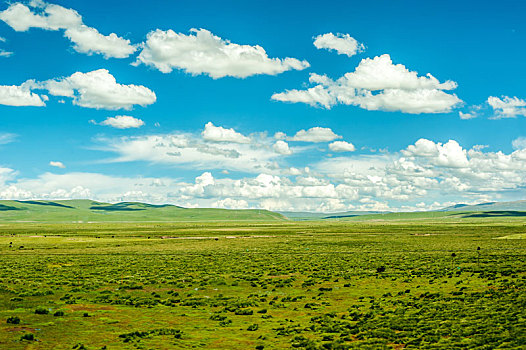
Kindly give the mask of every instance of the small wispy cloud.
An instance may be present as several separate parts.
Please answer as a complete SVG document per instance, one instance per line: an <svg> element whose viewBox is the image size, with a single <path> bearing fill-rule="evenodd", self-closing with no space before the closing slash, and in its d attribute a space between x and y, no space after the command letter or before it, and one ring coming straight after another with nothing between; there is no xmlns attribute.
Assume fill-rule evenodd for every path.
<svg viewBox="0 0 526 350"><path fill-rule="evenodd" d="M2 145L14 142L18 136L17 134L9 133L0 133L0 145Z"/></svg>
<svg viewBox="0 0 526 350"><path fill-rule="evenodd" d="M6 51L2 49L0 49L0 57L10 57L15 53L8 51Z"/></svg>

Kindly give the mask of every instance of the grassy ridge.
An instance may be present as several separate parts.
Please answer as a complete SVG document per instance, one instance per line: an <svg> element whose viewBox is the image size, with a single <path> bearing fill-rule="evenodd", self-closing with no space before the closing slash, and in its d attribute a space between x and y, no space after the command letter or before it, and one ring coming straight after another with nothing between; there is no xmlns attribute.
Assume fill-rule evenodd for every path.
<svg viewBox="0 0 526 350"><path fill-rule="evenodd" d="M136 222L153 222L204 221L267 221L286 220L281 214L276 213L265 210L234 210L207 208L184 208L172 205L153 205L144 203L128 202L113 204L104 203L88 200L27 201L17 201L5 200L0 202L0 221L5 222L25 221L30 222L125 222L129 221Z"/></svg>
<svg viewBox="0 0 526 350"><path fill-rule="evenodd" d="M526 211L514 211L511 210L507 211L439 211L417 212L408 212L386 213L362 215L350 217L341 217L336 220L349 221L412 221L416 220L453 222L472 221L478 221L483 222L488 220L486 219L501 221L523 221L526 217Z"/></svg>

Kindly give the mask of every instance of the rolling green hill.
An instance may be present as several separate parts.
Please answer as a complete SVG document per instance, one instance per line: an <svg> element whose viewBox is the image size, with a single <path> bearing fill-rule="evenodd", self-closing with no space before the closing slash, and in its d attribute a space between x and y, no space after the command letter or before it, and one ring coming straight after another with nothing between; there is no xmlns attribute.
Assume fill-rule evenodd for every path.
<svg viewBox="0 0 526 350"><path fill-rule="evenodd" d="M526 201L494 203L484 203L477 205L465 205L461 204L435 211L415 212L362 212L354 211L337 213L281 212L277 213L265 210L252 209L246 210L237 210L206 208L185 208L168 204L158 205L136 202L124 202L112 204L88 200L29 200L25 201L7 200L0 200L0 222L139 222L220 221L248 221L319 220L354 221L430 220L501 218L526 218Z"/></svg>
<svg viewBox="0 0 526 350"><path fill-rule="evenodd" d="M24 201L2 200L0 204L0 222L129 222L164 222L187 221L281 221L287 219L280 214L264 210L235 210L204 208L195 209L191 208L184 208L173 205L156 205L134 202L125 202L113 204L98 202L90 200L62 200L50 201L40 200Z"/></svg>
<svg viewBox="0 0 526 350"><path fill-rule="evenodd" d="M472 205L459 204L449 207L442 209L442 211L526 211L526 200L519 200L521 201L499 202L489 202Z"/></svg>
<svg viewBox="0 0 526 350"><path fill-rule="evenodd" d="M526 219L526 211L504 210L500 210L486 211L483 210L479 211L433 211L411 212L397 212L376 214L364 215L349 217L334 218L334 220L351 221L401 221L424 220L450 220L454 221L472 219L470 220L493 219L503 219L508 220L513 218L522 220Z"/></svg>
<svg viewBox="0 0 526 350"><path fill-rule="evenodd" d="M337 213L286 212L278 212L288 218L295 221L310 220L327 220L350 221L395 221L399 220L403 221L408 220L447 220L470 219L478 219L491 218L495 219L516 218L526 218L526 199L521 201L503 202L489 202L473 205L459 204L438 210L430 211L406 212L396 212L352 211Z"/></svg>
<svg viewBox="0 0 526 350"><path fill-rule="evenodd" d="M373 211L352 211L331 213L309 212L299 212L283 211L277 212L292 220L298 220L296 221L307 220L335 219L346 218L365 215L382 214L385 212Z"/></svg>

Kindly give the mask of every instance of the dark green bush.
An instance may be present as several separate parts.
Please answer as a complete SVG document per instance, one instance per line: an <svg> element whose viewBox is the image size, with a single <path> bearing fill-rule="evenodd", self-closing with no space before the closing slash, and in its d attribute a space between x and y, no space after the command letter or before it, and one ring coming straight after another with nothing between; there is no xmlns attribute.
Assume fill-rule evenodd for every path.
<svg viewBox="0 0 526 350"><path fill-rule="evenodd" d="M253 324L249 326L248 326L247 330L250 331L255 331L259 328L258 324Z"/></svg>
<svg viewBox="0 0 526 350"><path fill-rule="evenodd" d="M235 314L238 315L251 315L253 314L253 310L251 309L237 309L236 311L235 309Z"/></svg>
<svg viewBox="0 0 526 350"><path fill-rule="evenodd" d="M6 322L10 324L19 324L20 322L20 318L15 316L13 317L8 317Z"/></svg>
<svg viewBox="0 0 526 350"><path fill-rule="evenodd" d="M49 314L49 310L47 308L39 307L36 309L35 310L34 314L39 314L43 315L45 314Z"/></svg>
<svg viewBox="0 0 526 350"><path fill-rule="evenodd" d="M24 340L33 341L35 340L34 334L32 333L27 333L23 334L20 338L20 340Z"/></svg>

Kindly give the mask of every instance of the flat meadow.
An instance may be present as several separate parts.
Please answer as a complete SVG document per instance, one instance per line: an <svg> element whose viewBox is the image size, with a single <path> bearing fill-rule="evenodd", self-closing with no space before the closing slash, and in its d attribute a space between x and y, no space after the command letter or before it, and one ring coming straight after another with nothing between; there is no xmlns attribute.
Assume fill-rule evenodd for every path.
<svg viewBox="0 0 526 350"><path fill-rule="evenodd" d="M140 223L7 223L0 226L0 349L6 349L350 349L520 349L526 347L526 221L522 218L500 219L487 218L470 220L332 221Z"/></svg>

